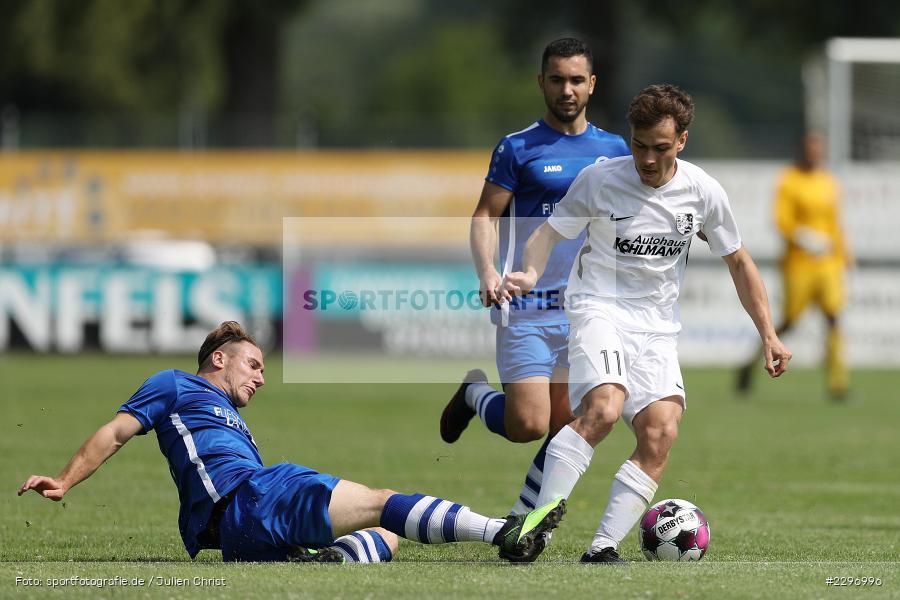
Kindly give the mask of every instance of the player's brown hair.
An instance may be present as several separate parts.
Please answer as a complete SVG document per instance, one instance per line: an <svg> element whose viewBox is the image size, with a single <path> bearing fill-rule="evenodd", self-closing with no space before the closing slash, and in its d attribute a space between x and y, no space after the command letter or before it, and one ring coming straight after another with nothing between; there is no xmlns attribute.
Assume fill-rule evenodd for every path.
<svg viewBox="0 0 900 600"><path fill-rule="evenodd" d="M244 330L242 326L236 321L225 321L207 335L198 353L198 369L202 370L205 364L214 351L228 343L235 342L249 342L255 346L259 347L254 338Z"/></svg>
<svg viewBox="0 0 900 600"><path fill-rule="evenodd" d="M672 117L676 127L676 133L681 134L690 126L694 113L694 106L691 97L677 86L669 84L657 84L646 87L634 97L629 106L627 117L629 124L635 129L645 129L655 126L667 117Z"/></svg>

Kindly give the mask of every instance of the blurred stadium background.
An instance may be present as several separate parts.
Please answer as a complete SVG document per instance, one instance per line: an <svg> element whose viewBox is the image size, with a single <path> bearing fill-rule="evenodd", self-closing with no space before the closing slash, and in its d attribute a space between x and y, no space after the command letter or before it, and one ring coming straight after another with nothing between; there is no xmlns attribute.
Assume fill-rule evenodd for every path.
<svg viewBox="0 0 900 600"><path fill-rule="evenodd" d="M741 481L718 480L724 496L705 496L713 510L736 503L790 454L801 479L811 464L822 482L842 464L884 501L879 509L860 495L858 508L874 531L897 497L896 475L865 473L864 453L876 454L875 471L897 452L896 440L878 415L896 405L900 346L900 40L900 3L893 1L570 1L307 0L233 1L2 0L0 6L0 367L12 384L0 404L18 428L4 443L4 482L9 490L29 468L54 470L90 429L120 398L138 386L146 354L178 355L184 369L207 329L230 317L248 323L268 349L317 353L335 340L409 366L419 359L451 365L452 379L474 361L459 343L435 347L435 323L367 322L349 309L338 319L303 314L297 326L297 282L320 287L362 271L388 284L425 266L459 286L476 285L465 237L433 237L427 242L376 233L350 244L324 245L299 267L284 261L284 218L377 220L383 217L466 218L474 208L494 143L544 114L536 82L540 54L547 41L567 34L583 38L594 48L598 87L588 110L593 124L624 135L626 102L646 84L671 81L695 97L698 112L684 156L706 168L728 191L747 245L760 264L778 314L781 295L776 261L781 251L771 218L776 175L791 159L801 132L809 125L829 135L832 165L845 188L844 220L859 264L851 275L846 326L851 367L869 370L863 385L870 403L865 414L818 415L823 438L807 430L794 446L788 420L819 409L825 384L802 372L776 401L801 400L773 435L781 436L766 464L743 459ZM695 371L699 403L720 399L732 378L723 369L747 359L756 341L752 325L740 309L724 266L695 246L681 303L685 327L680 346L684 366L720 369ZM383 446L372 455L381 484L431 482L435 488L464 484L433 467L436 433L399 444L423 463L412 474ZM758 442L775 404L770 403L743 434L742 447L725 447L730 434L707 438L684 455L733 472L730 460ZM40 381L44 366L70 381L119 371L93 409L81 415L62 405L68 384ZM150 553L167 560L183 557L176 538L171 489L166 486L143 533L166 536ZM821 318L812 313L788 339L799 367L818 365L824 345ZM420 401L415 391L396 392L405 403L391 405L395 391L353 388L354 408L377 396L376 410L400 415ZM507 506L499 488L516 488L520 476L513 465L503 480L468 489L499 512ZM310 455L345 474L371 481L354 450L335 461L320 451ZM709 430L724 432L747 418L748 407L707 412ZM858 555L873 561L883 549L896 561L897 520L893 517L878 544ZM727 560L789 558L742 541L725 553ZM49 557L50 532L35 542L18 530L22 543L6 559L32 560L31 543ZM42 421L59 436L46 459L28 426ZM277 426L298 417L284 406L260 421L278 444ZM792 518L818 506L797 483ZM509 445L474 445L472 460L507 452ZM46 403L68 417L66 428L35 411ZM302 463L301 447L282 441L274 449ZM40 507L22 502L6 515L26 518ZM843 533L814 531L801 548ZM145 360L153 369L173 366L166 356ZM83 381L77 397L91 402L95 389ZM824 439L835 445L825 457L813 446ZM334 375L338 382L358 374L355 365ZM341 419L379 419L343 409ZM393 443L411 432L393 423ZM90 554L104 561L111 550L103 545ZM843 436L849 421L856 423L851 444ZM786 515L772 531L792 531ZM76 534L91 534L88 515ZM787 511L773 499L765 511ZM330 447L322 429L316 448ZM531 448L518 447L522 465ZM823 483L818 492L841 494ZM294 397L282 388L273 398ZM161 467L158 485L169 486ZM487 351L481 365L494 368Z"/></svg>

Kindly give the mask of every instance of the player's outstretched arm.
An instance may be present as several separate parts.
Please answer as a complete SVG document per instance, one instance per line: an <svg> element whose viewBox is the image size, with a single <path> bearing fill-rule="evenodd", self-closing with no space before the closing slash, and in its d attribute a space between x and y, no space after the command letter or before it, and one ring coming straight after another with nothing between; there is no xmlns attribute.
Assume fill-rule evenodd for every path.
<svg viewBox="0 0 900 600"><path fill-rule="evenodd" d="M513 296L523 295L532 290L543 273L550 255L557 243L565 238L551 226L548 222L544 222L541 226L536 229L528 239L524 248L521 272L514 272L506 274L500 287L500 296L502 300L511 300Z"/></svg>
<svg viewBox="0 0 900 600"><path fill-rule="evenodd" d="M778 377L786 370L792 355L779 339L774 329L764 282L752 258L745 248L741 247L738 251L723 257L729 268L737 293L744 308L753 321L762 340L765 359L765 368L771 377Z"/></svg>
<svg viewBox="0 0 900 600"><path fill-rule="evenodd" d="M111 456L143 428L136 418L126 413L118 413L114 419L100 428L82 445L59 475L55 478L37 475L30 476L17 492L19 496L32 489L46 498L59 502L68 490L91 475Z"/></svg>
<svg viewBox="0 0 900 600"><path fill-rule="evenodd" d="M470 232L470 246L476 270L480 283L480 296L483 304L487 307L499 302L497 291L501 282L501 277L495 265L494 253L497 242L497 235L496 224L512 200L513 193L505 188L490 182L485 182L480 198L472 217Z"/></svg>

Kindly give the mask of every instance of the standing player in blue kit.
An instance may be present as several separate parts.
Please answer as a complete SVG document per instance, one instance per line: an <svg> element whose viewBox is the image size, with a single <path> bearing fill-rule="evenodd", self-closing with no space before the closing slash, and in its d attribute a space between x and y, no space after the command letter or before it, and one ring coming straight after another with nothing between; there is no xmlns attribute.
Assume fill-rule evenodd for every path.
<svg viewBox="0 0 900 600"><path fill-rule="evenodd" d="M629 154L629 148L621 137L599 129L587 121L585 110L596 83L590 49L580 40L565 38L551 42L544 51L538 82L547 106L545 117L519 132L506 136L495 148L480 198L472 219L470 242L484 304L492 307L492 321L496 326L496 361L503 392L488 385L485 373L477 369L469 372L441 415L440 431L443 441L454 444L476 413L489 430L515 442L529 442L555 433L572 419L567 390L568 366L568 323L564 310L564 297L569 271L585 237L559 244L549 259L547 269L529 297L509 303L501 302L497 292L503 274L521 270L522 250L530 234L548 218L579 172L588 165ZM512 514L523 514L532 509L541 486L546 442L535 456ZM501 269L497 268L495 258L498 219Z"/></svg>

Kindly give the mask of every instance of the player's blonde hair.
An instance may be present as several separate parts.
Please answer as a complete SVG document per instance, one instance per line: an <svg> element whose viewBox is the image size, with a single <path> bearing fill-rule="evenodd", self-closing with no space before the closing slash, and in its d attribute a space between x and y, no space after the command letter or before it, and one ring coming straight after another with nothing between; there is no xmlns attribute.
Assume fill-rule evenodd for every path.
<svg viewBox="0 0 900 600"><path fill-rule="evenodd" d="M236 342L248 342L259 348L259 346L253 337L245 331L243 327L236 321L225 321L207 335L198 353L198 369L202 370L214 351L229 343Z"/></svg>

